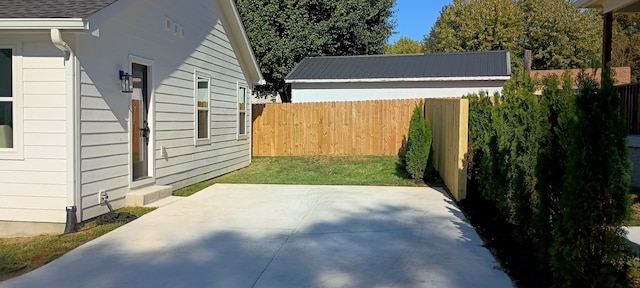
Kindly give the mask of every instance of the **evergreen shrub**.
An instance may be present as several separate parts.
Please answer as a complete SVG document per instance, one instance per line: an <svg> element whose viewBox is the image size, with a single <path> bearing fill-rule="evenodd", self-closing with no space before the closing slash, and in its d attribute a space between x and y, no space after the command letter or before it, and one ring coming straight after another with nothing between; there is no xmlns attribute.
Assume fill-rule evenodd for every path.
<svg viewBox="0 0 640 288"><path fill-rule="evenodd" d="M424 178L425 174L432 167L426 167L429 161L432 141L431 129L428 121L425 117L423 110L424 106L422 102L414 108L413 114L410 122L407 143L407 149L405 157L405 166L407 171L414 180L419 180Z"/></svg>

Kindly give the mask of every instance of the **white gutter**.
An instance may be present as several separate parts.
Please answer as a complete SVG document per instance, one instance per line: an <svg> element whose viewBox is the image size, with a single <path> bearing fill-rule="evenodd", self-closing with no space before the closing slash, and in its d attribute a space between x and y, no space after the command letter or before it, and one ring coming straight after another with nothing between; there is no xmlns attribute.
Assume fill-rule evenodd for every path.
<svg viewBox="0 0 640 288"><path fill-rule="evenodd" d="M56 28L51 28L50 31L51 39L54 46L60 50L65 53L65 58L68 57L70 61L73 54L72 50L68 44L62 40L60 30Z"/></svg>
<svg viewBox="0 0 640 288"><path fill-rule="evenodd" d="M351 79L293 79L285 80L285 83L295 84L296 83L364 83L397 82L431 82L454 81L507 81L512 78L509 76L475 76L473 77L430 77L408 78L373 78Z"/></svg>
<svg viewBox="0 0 640 288"><path fill-rule="evenodd" d="M76 57L73 50L62 38L60 30L54 28L50 30L51 40L54 46L63 52L65 56L66 86L66 101L67 111L66 115L67 121L67 148L66 146L67 159L72 158L67 163L67 178L66 176L67 192L66 203L68 207L72 206L79 206L79 200L80 182L78 182L80 165L79 164L79 142L79 119L78 82L76 78L78 67ZM77 214L81 215L81 209L78 207Z"/></svg>
<svg viewBox="0 0 640 288"><path fill-rule="evenodd" d="M84 30L86 26L85 20L81 18L4 18L0 20L0 30L39 30L37 29L46 30L55 29L78 30Z"/></svg>

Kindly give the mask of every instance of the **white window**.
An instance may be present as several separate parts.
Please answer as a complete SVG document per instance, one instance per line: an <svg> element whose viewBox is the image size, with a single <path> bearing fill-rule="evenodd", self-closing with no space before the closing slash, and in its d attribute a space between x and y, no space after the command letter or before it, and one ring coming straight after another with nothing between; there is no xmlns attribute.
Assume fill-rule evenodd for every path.
<svg viewBox="0 0 640 288"><path fill-rule="evenodd" d="M21 57L16 55L18 54L19 46L6 46L0 45L0 159L22 159L22 113L20 112L22 108L22 98L20 84L22 82L20 74L21 68Z"/></svg>
<svg viewBox="0 0 640 288"><path fill-rule="evenodd" d="M238 98L238 138L242 138L246 136L246 119L247 115L246 111L247 107L247 87L238 84L238 90L237 88Z"/></svg>
<svg viewBox="0 0 640 288"><path fill-rule="evenodd" d="M201 73L195 72L195 95L196 117L195 121L196 125L195 129L196 133L196 144L205 144L209 143L210 135L210 89L210 77Z"/></svg>
<svg viewBox="0 0 640 288"><path fill-rule="evenodd" d="M13 72L12 74L13 66L13 50L4 48L5 49L0 49L0 149L10 149L14 148L13 134L14 126L13 109L14 111L13 78Z"/></svg>

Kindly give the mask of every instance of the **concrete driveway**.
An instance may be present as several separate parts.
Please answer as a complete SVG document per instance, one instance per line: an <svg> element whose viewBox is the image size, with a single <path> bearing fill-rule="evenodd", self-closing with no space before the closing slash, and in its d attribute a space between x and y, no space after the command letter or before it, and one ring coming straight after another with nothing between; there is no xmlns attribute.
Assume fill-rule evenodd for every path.
<svg viewBox="0 0 640 288"><path fill-rule="evenodd" d="M268 185L241 185L217 184L192 196L158 209L71 252L43 267L17 278L0 283L0 287L315 287L513 287L510 278L497 268L498 264L452 201L441 192L430 188L398 187Z"/></svg>

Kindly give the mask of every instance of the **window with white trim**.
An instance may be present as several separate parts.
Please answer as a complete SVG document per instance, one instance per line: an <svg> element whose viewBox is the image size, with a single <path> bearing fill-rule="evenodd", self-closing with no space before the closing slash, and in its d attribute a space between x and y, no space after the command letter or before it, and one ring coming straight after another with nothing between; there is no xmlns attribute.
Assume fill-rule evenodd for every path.
<svg viewBox="0 0 640 288"><path fill-rule="evenodd" d="M196 72L195 75L195 85L196 117L195 121L196 125L195 129L196 133L196 145L200 142L207 142L210 138L210 78L209 76Z"/></svg>
<svg viewBox="0 0 640 288"><path fill-rule="evenodd" d="M239 84L237 94L238 92L238 137L246 136L246 125L247 93L247 88Z"/></svg>
<svg viewBox="0 0 640 288"><path fill-rule="evenodd" d="M9 48L0 48L0 150L5 149L10 149L14 148L13 130L15 129L14 124L14 114L15 102L13 82L14 82L13 75L13 50Z"/></svg>

